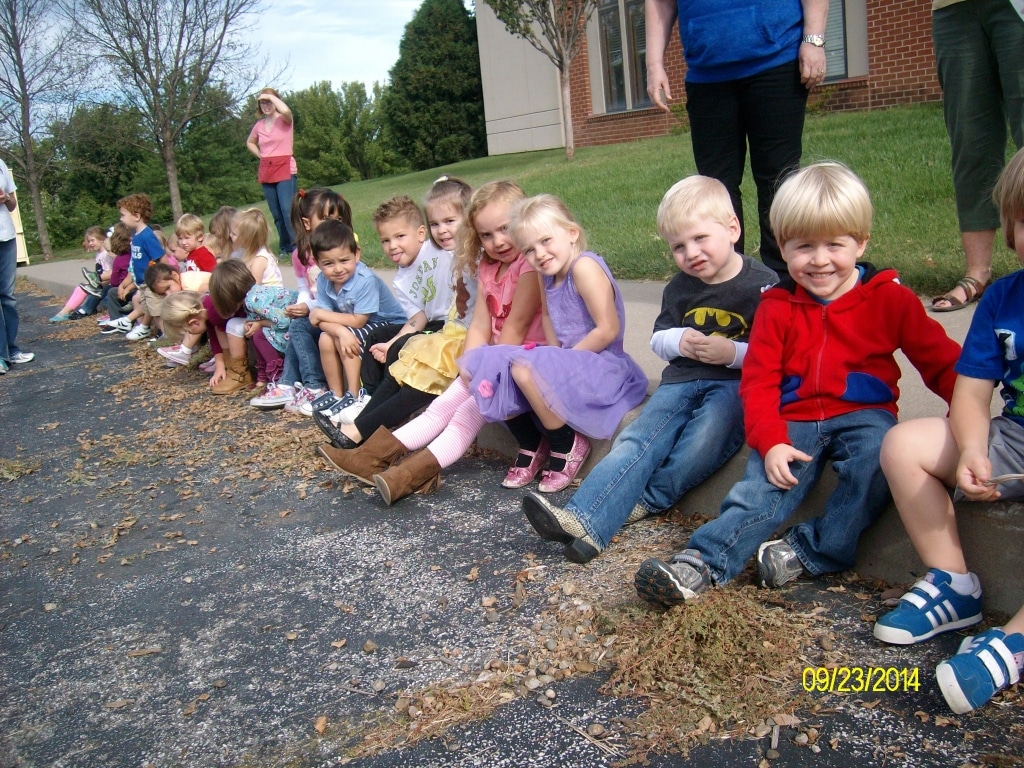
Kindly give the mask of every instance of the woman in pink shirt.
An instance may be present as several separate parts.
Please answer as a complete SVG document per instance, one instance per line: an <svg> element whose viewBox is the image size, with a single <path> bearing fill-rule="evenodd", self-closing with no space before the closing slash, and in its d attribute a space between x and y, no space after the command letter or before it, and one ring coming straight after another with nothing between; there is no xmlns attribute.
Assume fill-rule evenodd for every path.
<svg viewBox="0 0 1024 768"><path fill-rule="evenodd" d="M290 221L291 202L296 190L297 167L293 154L293 120L291 111L274 88L265 88L256 95L260 119L252 129L246 142L247 148L260 159L259 178L265 198L279 235L279 253L290 256L295 246L294 236Z"/></svg>

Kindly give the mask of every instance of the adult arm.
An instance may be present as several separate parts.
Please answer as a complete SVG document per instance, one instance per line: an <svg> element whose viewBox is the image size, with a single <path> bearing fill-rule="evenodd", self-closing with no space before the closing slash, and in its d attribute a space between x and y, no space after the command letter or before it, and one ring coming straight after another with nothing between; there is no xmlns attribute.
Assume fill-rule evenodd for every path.
<svg viewBox="0 0 1024 768"><path fill-rule="evenodd" d="M14 192L7 192L4 190L0 189L0 201L6 208L9 212L13 212L17 206L16 193Z"/></svg>
<svg viewBox="0 0 1024 768"><path fill-rule="evenodd" d="M647 91L654 105L665 112L671 112L667 104L672 97L664 62L664 58L670 39L672 29L678 13L676 0L645 0L646 30L646 47ZM808 2L821 2L821 0L804 0Z"/></svg>
<svg viewBox="0 0 1024 768"><path fill-rule="evenodd" d="M257 98L269 100L274 106L278 116L287 124L291 124L293 121L292 113L289 107L278 97L269 93L260 93Z"/></svg>
<svg viewBox="0 0 1024 768"><path fill-rule="evenodd" d="M805 87L810 88L821 83L826 75L826 61L824 48L802 42L799 49L799 60L801 81ZM803 36L818 35L824 36L828 12L828 0L801 0L803 20Z"/></svg>
<svg viewBox="0 0 1024 768"><path fill-rule="evenodd" d="M472 317L467 331L467 335L464 346L464 353L477 347L486 345L491 342L491 319L486 300L479 300L475 303ZM483 286L478 283L478 296L482 297L485 295Z"/></svg>
<svg viewBox="0 0 1024 768"><path fill-rule="evenodd" d="M257 130L258 122L252 129L246 141L246 146L249 151L259 159L261 156L258 144Z"/></svg>

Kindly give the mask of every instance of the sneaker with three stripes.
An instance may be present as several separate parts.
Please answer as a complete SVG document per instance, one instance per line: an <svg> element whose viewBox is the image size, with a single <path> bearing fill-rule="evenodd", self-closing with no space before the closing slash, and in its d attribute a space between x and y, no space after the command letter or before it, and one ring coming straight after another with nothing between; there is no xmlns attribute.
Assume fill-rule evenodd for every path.
<svg viewBox="0 0 1024 768"><path fill-rule="evenodd" d="M933 568L906 593L902 597L897 608L878 619L874 626L874 637L889 644L906 645L921 642L942 633L974 625L982 621L982 603L980 585L972 594L964 595L951 588L951 576L948 572Z"/></svg>

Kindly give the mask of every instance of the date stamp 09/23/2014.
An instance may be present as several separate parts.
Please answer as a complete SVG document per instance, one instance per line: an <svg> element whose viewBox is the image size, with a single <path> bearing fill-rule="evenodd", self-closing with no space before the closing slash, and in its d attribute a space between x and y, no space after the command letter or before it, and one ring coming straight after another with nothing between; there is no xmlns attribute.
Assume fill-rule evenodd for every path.
<svg viewBox="0 0 1024 768"><path fill-rule="evenodd" d="M886 693L916 691L920 689L919 669L915 667L842 667L804 667L802 674L802 687L808 692L833 693L865 693L869 692Z"/></svg>

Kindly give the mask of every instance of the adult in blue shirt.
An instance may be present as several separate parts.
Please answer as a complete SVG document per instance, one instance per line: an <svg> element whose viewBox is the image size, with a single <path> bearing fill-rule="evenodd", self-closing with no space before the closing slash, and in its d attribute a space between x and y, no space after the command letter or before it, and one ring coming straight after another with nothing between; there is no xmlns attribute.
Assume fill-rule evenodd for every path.
<svg viewBox="0 0 1024 768"><path fill-rule="evenodd" d="M767 219L775 192L786 176L799 167L802 150L802 136L808 90L822 82L826 74L824 35L829 0L645 0L647 89L654 105L666 111L672 97L664 60L674 22L678 19L687 70L685 84L687 109L697 173L721 180L728 190L737 216L744 221L740 189L748 145L752 172L757 189L761 260L783 277L788 273ZM736 249L745 253L742 234Z"/></svg>

